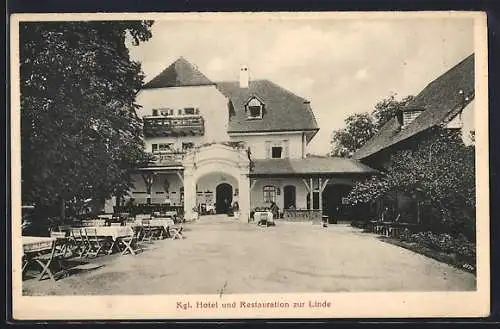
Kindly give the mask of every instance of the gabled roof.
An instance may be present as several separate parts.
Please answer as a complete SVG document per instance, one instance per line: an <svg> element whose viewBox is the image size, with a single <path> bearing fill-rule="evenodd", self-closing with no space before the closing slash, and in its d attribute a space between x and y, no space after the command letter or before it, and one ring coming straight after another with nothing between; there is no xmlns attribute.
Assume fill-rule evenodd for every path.
<svg viewBox="0 0 500 329"><path fill-rule="evenodd" d="M315 158L291 159L257 159L253 160L254 165L250 174L255 176L262 175L278 175L301 174L373 174L378 172L356 160L337 157L326 157L322 158L314 157Z"/></svg>
<svg viewBox="0 0 500 329"><path fill-rule="evenodd" d="M249 88L239 88L239 82L216 82L217 88L229 99L232 104L232 114L229 119L228 130L229 133L262 132L277 131L288 131L305 130L316 131L319 129L313 113L308 101L283 88L268 80L254 80L249 82ZM262 119L258 120L249 120L245 111L245 103L254 96L264 103L264 114Z"/></svg>
<svg viewBox="0 0 500 329"><path fill-rule="evenodd" d="M409 109L422 109L423 111L420 115L405 128L401 130L401 124L397 117L392 118L380 129L378 133L365 143L353 156L354 159L362 159L374 154L424 131L430 128L447 122L457 115L474 97L474 54L472 54L426 86L406 107ZM465 97L469 97L469 101L464 101ZM463 94L458 93L462 90Z"/></svg>
<svg viewBox="0 0 500 329"><path fill-rule="evenodd" d="M213 85L215 84L204 75L192 64L182 57L179 58L159 74L143 86L144 89L174 87L187 86L192 86Z"/></svg>

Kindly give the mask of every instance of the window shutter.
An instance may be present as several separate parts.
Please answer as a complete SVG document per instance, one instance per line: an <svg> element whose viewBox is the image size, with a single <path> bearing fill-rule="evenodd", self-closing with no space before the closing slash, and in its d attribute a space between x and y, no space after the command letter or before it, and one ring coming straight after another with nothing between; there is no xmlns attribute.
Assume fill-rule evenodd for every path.
<svg viewBox="0 0 500 329"><path fill-rule="evenodd" d="M265 149L266 157L266 158L270 158L271 156L271 143L270 141L266 141Z"/></svg>
<svg viewBox="0 0 500 329"><path fill-rule="evenodd" d="M284 140L283 145L283 158L288 158L289 156L289 142L288 140Z"/></svg>

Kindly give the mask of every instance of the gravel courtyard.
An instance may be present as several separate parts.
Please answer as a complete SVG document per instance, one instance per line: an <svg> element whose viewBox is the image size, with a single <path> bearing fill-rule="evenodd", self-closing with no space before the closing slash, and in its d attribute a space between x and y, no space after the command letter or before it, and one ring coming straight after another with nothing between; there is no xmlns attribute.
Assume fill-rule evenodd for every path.
<svg viewBox="0 0 500 329"><path fill-rule="evenodd" d="M112 255L99 258L90 262L101 267L75 273L54 283L50 280L38 281L32 277L23 281L23 294L28 295L184 294L216 294L222 291L226 294L237 293L262 293L376 291L447 291L474 290L476 282L474 275L396 246L379 241L375 235L363 233L347 225L331 225L327 228L304 223L277 222L276 227L262 228L253 224L243 223L220 215L203 217L198 222L185 224L185 240L161 240L147 246L147 250L135 256Z"/></svg>

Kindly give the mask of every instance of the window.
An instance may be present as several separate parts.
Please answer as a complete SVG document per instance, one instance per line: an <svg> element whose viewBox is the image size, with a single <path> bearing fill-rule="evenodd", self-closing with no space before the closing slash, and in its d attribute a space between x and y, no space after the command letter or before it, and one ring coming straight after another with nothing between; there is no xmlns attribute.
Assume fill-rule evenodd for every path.
<svg viewBox="0 0 500 329"><path fill-rule="evenodd" d="M184 110L184 114L187 115L194 115L195 113L195 109L193 108L185 108Z"/></svg>
<svg viewBox="0 0 500 329"><path fill-rule="evenodd" d="M276 188L273 186L264 186L263 189L263 200L265 203L276 202Z"/></svg>
<svg viewBox="0 0 500 329"><path fill-rule="evenodd" d="M190 142L184 142L183 144L182 142L182 147L183 151L186 151L193 148L194 147L194 143Z"/></svg>
<svg viewBox="0 0 500 329"><path fill-rule="evenodd" d="M173 149L174 144L172 143L161 143L159 144L153 144L152 151L153 149L153 153L156 152L163 152L172 151Z"/></svg>
<svg viewBox="0 0 500 329"><path fill-rule="evenodd" d="M255 119L256 118L260 118L262 117L261 112L261 107L259 106L249 106L249 118Z"/></svg>
<svg viewBox="0 0 500 329"><path fill-rule="evenodd" d="M282 147L272 147L272 158L281 158L282 152Z"/></svg>
<svg viewBox="0 0 500 329"><path fill-rule="evenodd" d="M158 110L157 109L153 109L152 111L152 115L154 116L158 116Z"/></svg>
<svg viewBox="0 0 500 329"><path fill-rule="evenodd" d="M247 104L248 118L251 119L261 119L262 117L262 113L263 105L258 99L254 98L252 98Z"/></svg>
<svg viewBox="0 0 500 329"><path fill-rule="evenodd" d="M182 115L182 109L178 109L178 115Z"/></svg>

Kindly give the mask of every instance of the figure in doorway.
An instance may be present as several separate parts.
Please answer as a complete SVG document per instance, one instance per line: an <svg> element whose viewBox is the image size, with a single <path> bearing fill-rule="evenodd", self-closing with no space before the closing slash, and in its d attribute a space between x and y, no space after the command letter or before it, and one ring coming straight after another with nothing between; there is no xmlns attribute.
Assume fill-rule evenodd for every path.
<svg viewBox="0 0 500 329"><path fill-rule="evenodd" d="M273 215L273 219L278 219L279 217L279 208L274 201L272 201L270 206L270 210Z"/></svg>

